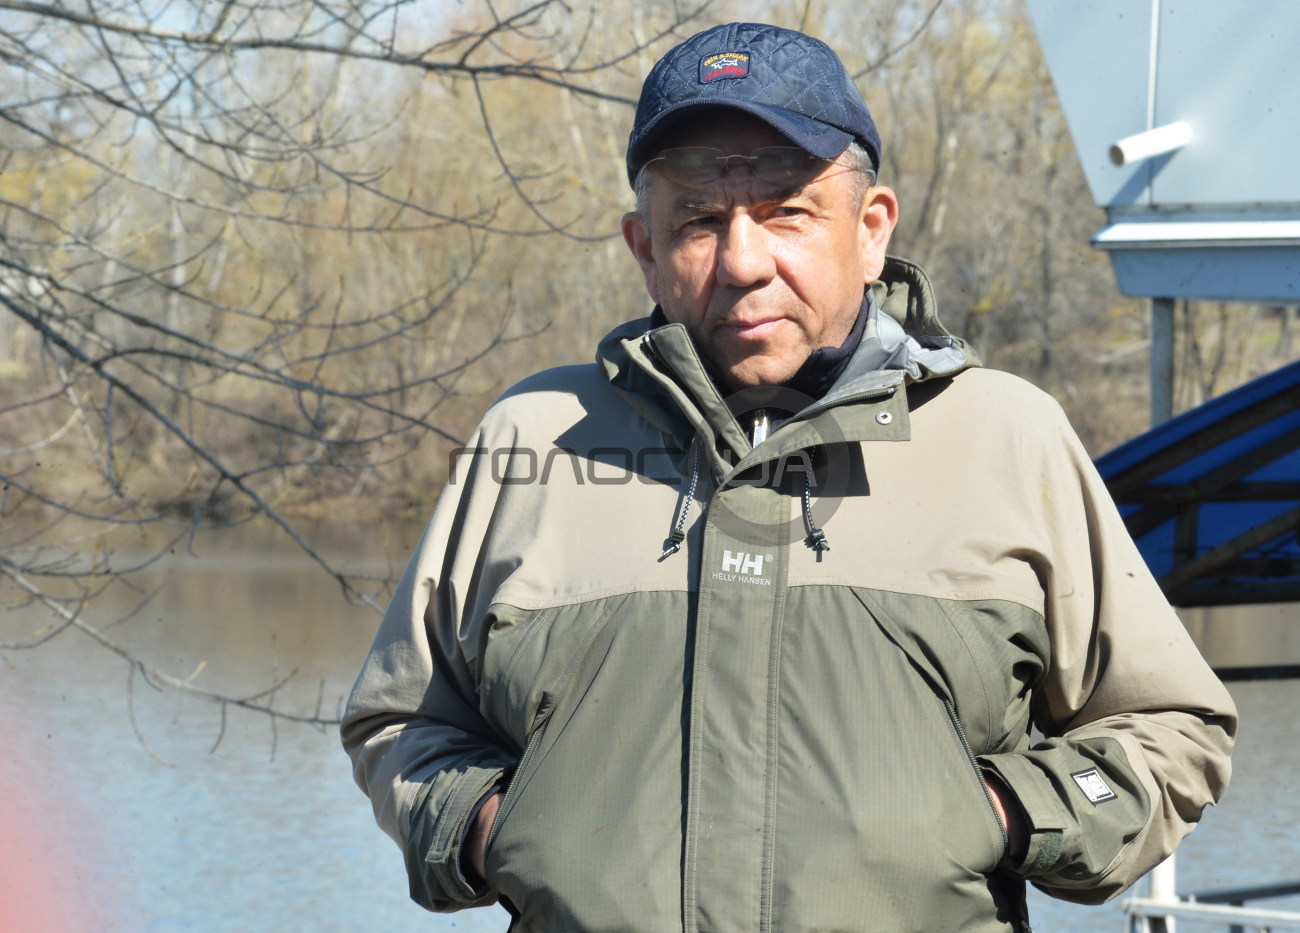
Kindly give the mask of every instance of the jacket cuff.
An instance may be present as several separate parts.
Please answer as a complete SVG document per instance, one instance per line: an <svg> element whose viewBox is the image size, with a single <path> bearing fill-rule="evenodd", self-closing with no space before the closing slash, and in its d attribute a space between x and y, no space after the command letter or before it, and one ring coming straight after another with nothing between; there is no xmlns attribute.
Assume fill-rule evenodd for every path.
<svg viewBox="0 0 1300 933"><path fill-rule="evenodd" d="M998 755L981 756L979 761L982 766L995 774L1011 792L1019 803L1027 822L1027 850L1020 860L1007 863L1010 870L1024 878L1049 873L1062 862L1066 832L1073 818L1061 801L1051 782L1042 770L1022 756L1011 753Z"/></svg>
<svg viewBox="0 0 1300 933"><path fill-rule="evenodd" d="M503 781L505 766L470 768L463 774L434 813L427 787L422 790L424 797L413 810L411 832L405 851L411 898L429 910L444 911L491 904L496 898L485 886L475 887L463 875L460 864L461 846L473 817L490 791Z"/></svg>

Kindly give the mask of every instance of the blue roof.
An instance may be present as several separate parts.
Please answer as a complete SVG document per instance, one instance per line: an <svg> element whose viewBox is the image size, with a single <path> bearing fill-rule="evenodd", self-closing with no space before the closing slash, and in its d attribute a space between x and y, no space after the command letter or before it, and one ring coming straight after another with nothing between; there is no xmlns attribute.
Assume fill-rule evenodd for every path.
<svg viewBox="0 0 1300 933"><path fill-rule="evenodd" d="M1181 415L1103 455L1095 462L1144 557L1174 605L1188 606L1300 601L1300 362L1293 363Z"/></svg>

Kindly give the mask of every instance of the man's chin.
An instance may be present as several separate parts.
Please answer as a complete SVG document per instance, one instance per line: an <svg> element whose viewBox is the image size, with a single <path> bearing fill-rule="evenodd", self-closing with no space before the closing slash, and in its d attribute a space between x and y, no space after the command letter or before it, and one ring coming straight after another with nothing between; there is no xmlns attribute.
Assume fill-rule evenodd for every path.
<svg viewBox="0 0 1300 933"><path fill-rule="evenodd" d="M735 390L765 386L782 385L792 378L798 369L797 365L788 364L778 360L757 359L751 358L721 369L728 388Z"/></svg>

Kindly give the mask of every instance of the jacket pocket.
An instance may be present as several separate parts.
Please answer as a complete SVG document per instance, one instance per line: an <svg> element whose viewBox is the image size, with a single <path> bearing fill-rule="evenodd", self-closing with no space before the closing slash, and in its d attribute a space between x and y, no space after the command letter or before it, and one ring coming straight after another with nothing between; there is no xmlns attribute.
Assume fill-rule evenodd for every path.
<svg viewBox="0 0 1300 933"><path fill-rule="evenodd" d="M964 720L938 673L971 661L959 639L937 645L903 637L913 629L945 631L949 625L941 610L925 597L900 598L875 613L870 593L855 598L843 589L807 587L793 592L783 639L776 856L772 902L775 910L773 930L809 930L799 918L817 916L819 930L861 930L866 916L871 930L1005 930L1000 866L1006 849L1003 831L984 786ZM953 683L970 683L970 673L962 670Z"/></svg>
<svg viewBox="0 0 1300 933"><path fill-rule="evenodd" d="M490 879L495 846L499 835L535 773L537 765L554 743L555 735L574 714L580 701L572 694L584 692L578 687L592 679L599 664L587 664L594 645L621 603L621 598L598 606L576 607L568 614L545 610L522 628L523 638L512 647L495 688L507 698L526 691L528 683L540 691L519 760L507 785L505 796L489 831L486 858ZM561 721L553 731L552 724L558 710ZM529 653L533 647L546 648L546 652Z"/></svg>
<svg viewBox="0 0 1300 933"><path fill-rule="evenodd" d="M896 617L883 606L873 605L873 594L854 591L887 640L899 651L916 676L919 697L938 705L947 727L946 732L955 756L960 760L963 783L968 792L960 795L971 804L967 817L977 820L989 843L992 858L978 868L985 874L991 874L1004 859L1008 844L1007 831L998 815L972 743L967 725L960 714L956 690L965 689L967 703L980 713L977 729L984 735L989 731L987 708L990 702L978 664L964 636L956 631L947 608L919 598L904 621ZM948 639L918 637L921 627L951 633ZM936 625L923 627L918 620L926 616L927 605Z"/></svg>
<svg viewBox="0 0 1300 933"><path fill-rule="evenodd" d="M545 734L545 728L555 707L553 697L545 694L534 718L534 722L521 757L511 772L507 784L504 798L494 817L488 836L486 851L490 853L498 832L507 814L513 806L522 787L526 785L536 752Z"/></svg>
<svg viewBox="0 0 1300 933"><path fill-rule="evenodd" d="M512 905L520 931L669 929L680 916L682 692L687 621L686 594L639 593L560 608L544 631L538 630L511 669L516 680L546 675L534 709L517 714L532 717L521 755L489 837L484 871L493 889ZM547 657L533 653L545 641Z"/></svg>
<svg viewBox="0 0 1300 933"><path fill-rule="evenodd" d="M971 773L986 805L986 811L994 825L1000 845L1001 856L999 862L1005 857L1009 843L1007 830L998 814L990 791L982 771L971 747L964 728L951 701L944 697L942 702L951 727L964 756L969 764Z"/></svg>

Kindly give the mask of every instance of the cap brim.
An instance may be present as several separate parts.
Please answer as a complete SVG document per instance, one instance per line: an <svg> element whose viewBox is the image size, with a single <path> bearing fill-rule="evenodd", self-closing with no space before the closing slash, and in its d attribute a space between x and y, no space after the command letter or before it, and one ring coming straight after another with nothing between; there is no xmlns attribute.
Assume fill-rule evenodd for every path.
<svg viewBox="0 0 1300 933"><path fill-rule="evenodd" d="M743 111L761 120L795 144L817 158L832 159L842 154L854 140L853 135L831 125L780 107L742 99L710 98L683 101L663 109L642 130L640 138L628 151L627 161L629 180L634 186L637 173L659 148L663 137L693 111L708 109L725 108Z"/></svg>

